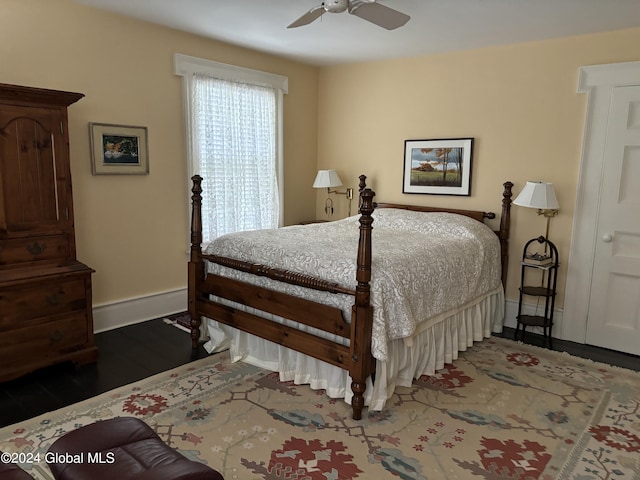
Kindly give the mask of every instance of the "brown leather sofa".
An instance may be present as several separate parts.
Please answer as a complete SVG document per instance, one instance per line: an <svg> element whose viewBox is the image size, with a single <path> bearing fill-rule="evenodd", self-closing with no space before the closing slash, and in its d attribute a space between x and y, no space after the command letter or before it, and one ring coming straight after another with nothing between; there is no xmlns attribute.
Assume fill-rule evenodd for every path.
<svg viewBox="0 0 640 480"><path fill-rule="evenodd" d="M10 463L0 462L0 479L5 480L33 480L33 477L28 474L19 467L18 465Z"/></svg>
<svg viewBox="0 0 640 480"><path fill-rule="evenodd" d="M221 474L204 464L188 459L174 449L165 444L160 438L145 422L133 417L120 417L96 422L65 434L52 444L47 455L47 461L56 480L224 480Z"/></svg>

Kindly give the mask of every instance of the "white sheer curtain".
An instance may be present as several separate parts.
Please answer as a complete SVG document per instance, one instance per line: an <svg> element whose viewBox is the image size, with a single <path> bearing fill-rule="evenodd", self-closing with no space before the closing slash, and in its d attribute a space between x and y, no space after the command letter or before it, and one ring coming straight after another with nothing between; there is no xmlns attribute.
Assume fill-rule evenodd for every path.
<svg viewBox="0 0 640 480"><path fill-rule="evenodd" d="M277 158L277 90L267 86L260 86L226 80L196 73L192 78L191 113L192 153L196 172L203 177L203 239L205 243L227 233L257 229L278 227L279 221L278 165Z"/></svg>

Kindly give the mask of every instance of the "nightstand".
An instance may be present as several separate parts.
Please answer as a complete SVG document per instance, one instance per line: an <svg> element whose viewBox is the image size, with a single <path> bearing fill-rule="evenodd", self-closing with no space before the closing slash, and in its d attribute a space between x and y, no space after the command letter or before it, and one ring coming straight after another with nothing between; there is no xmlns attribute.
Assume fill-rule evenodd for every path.
<svg viewBox="0 0 640 480"><path fill-rule="evenodd" d="M552 345L551 329L552 331L558 268L558 252L556 246L544 237L540 236L527 242L523 250L521 264L521 275L519 301L516 330L513 339L517 339L520 331L520 340L524 339L525 330L527 326L542 327L544 339L542 344L548 344L550 349ZM544 301L544 308L538 305L533 315L523 313L523 302L526 297L535 297L539 303Z"/></svg>

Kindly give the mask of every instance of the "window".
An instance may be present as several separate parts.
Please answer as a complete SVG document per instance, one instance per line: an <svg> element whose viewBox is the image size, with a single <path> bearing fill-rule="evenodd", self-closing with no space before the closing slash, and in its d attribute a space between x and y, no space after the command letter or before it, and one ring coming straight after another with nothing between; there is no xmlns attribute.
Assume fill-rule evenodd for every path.
<svg viewBox="0 0 640 480"><path fill-rule="evenodd" d="M176 54L176 74L183 76L187 133L188 177L199 173L203 178L203 241L207 242L227 233L279 226L282 214L282 96L287 90L287 78L280 76Z"/></svg>

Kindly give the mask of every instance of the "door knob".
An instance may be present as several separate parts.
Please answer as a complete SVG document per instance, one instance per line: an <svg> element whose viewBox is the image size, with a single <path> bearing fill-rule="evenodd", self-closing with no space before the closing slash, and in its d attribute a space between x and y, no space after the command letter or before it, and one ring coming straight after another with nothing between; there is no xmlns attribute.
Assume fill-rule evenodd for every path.
<svg viewBox="0 0 640 480"><path fill-rule="evenodd" d="M612 241L613 240L613 236L610 234L604 234L602 238L603 241L608 243Z"/></svg>

